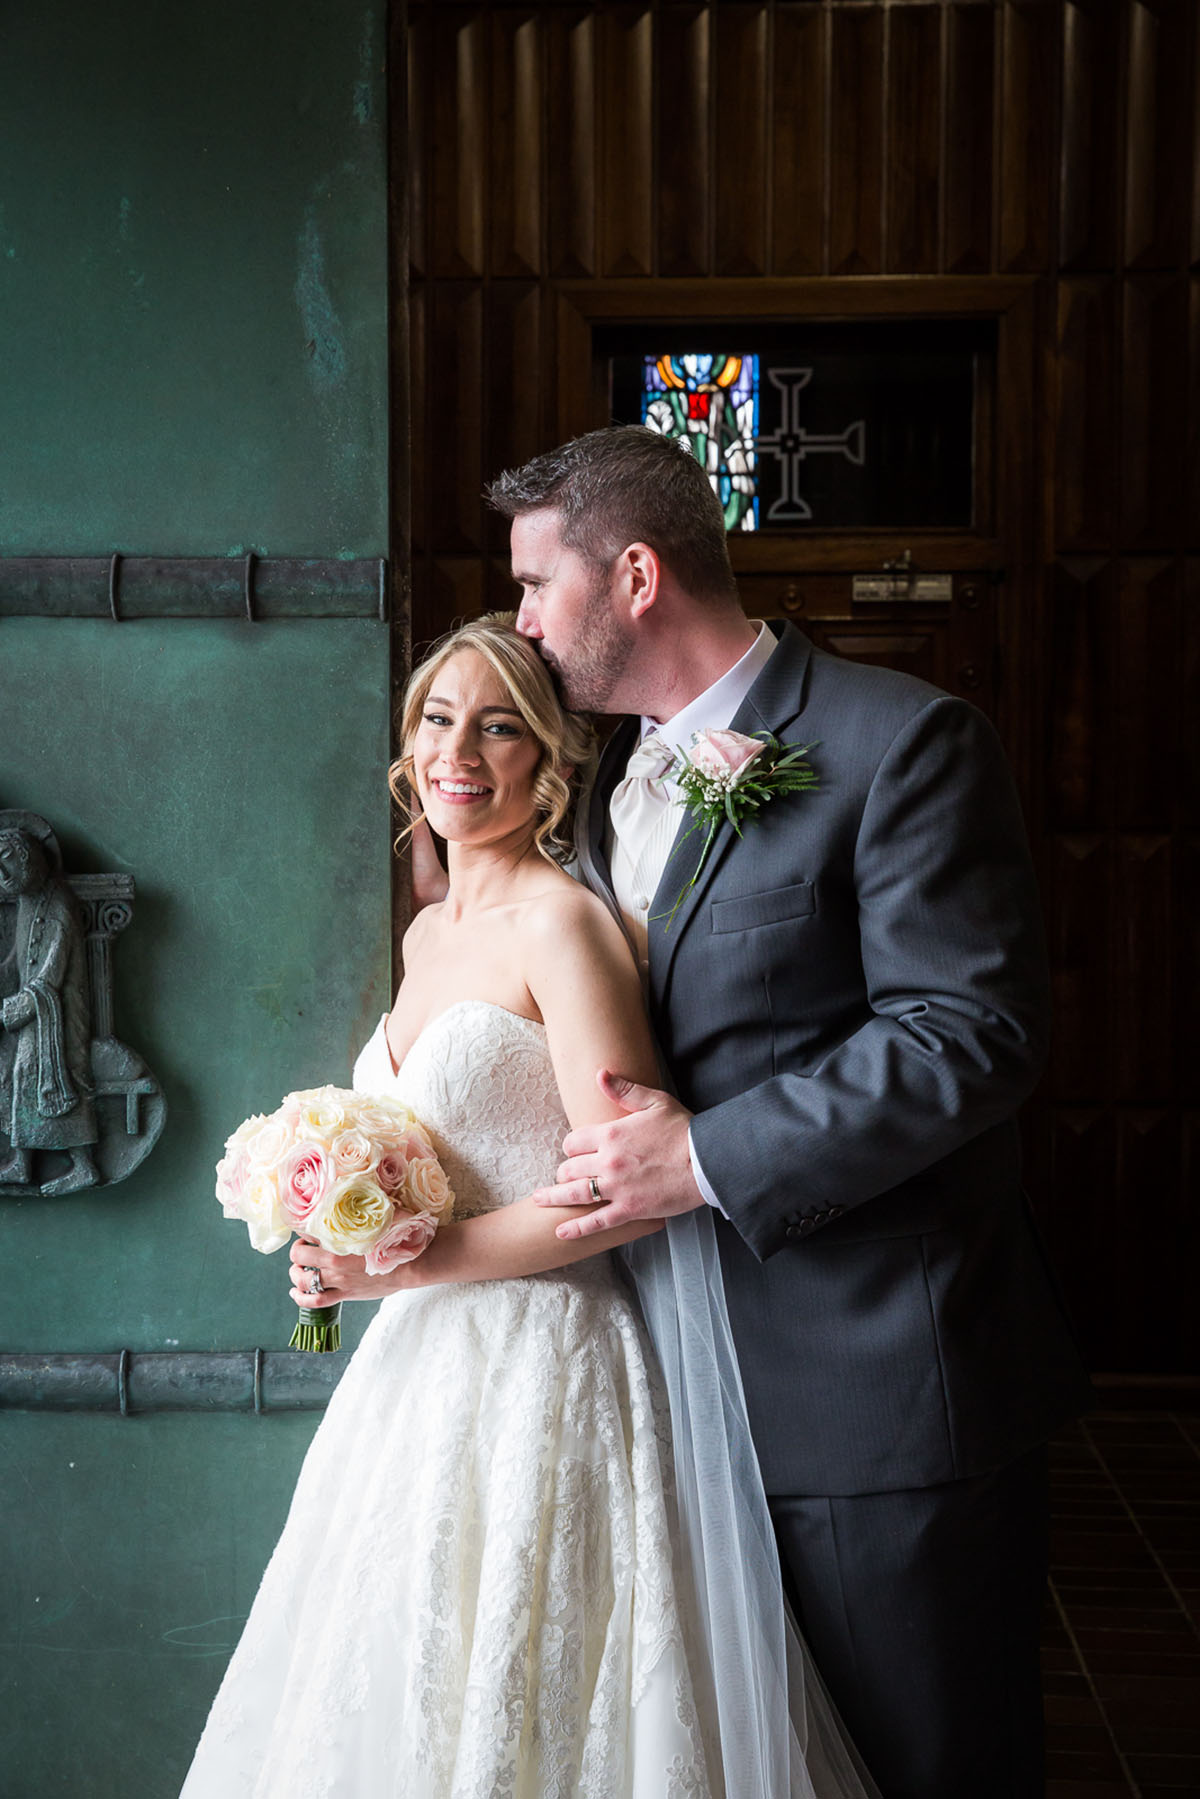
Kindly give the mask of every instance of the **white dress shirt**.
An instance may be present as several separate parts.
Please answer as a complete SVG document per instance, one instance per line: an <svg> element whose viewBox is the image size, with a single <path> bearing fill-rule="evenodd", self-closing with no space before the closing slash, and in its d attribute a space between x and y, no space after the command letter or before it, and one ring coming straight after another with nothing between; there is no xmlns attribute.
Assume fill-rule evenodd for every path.
<svg viewBox="0 0 1200 1799"><path fill-rule="evenodd" d="M775 648L778 641L762 621L757 621L756 640L731 668L671 719L660 724L644 716L641 720L641 739L654 734L679 756L687 756L697 732L728 728ZM646 843L639 847L635 865L623 852L609 817L605 837L615 900L636 951L644 981L648 966L648 910L663 874L684 813L678 803L665 807L662 820ZM723 1210L705 1176L689 1137L689 1145L693 1174L707 1203ZM674 801L679 802L679 791L667 774L663 783Z"/></svg>

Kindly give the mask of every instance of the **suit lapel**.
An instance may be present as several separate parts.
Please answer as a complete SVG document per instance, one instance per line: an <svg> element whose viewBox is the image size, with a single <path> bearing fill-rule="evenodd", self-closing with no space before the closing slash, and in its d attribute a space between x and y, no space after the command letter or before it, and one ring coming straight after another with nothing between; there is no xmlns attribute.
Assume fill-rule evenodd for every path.
<svg viewBox="0 0 1200 1799"><path fill-rule="evenodd" d="M649 934L650 987L655 1001L662 1001L679 943L694 918L716 872L737 843L751 849L755 825L751 820L740 837L726 821L718 828L698 877L679 905L668 930L666 922L679 895L695 874L707 831L703 827L690 832L692 818L685 812L651 908ZM780 640L736 714L729 728L751 735L764 730L780 738L803 710L806 694L806 675L813 647L808 639L785 621L779 634Z"/></svg>

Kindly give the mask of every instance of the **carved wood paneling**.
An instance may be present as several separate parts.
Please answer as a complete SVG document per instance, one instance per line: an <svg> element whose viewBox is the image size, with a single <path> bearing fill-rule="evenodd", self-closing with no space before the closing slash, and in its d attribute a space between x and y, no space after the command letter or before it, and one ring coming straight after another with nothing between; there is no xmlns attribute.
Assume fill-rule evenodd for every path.
<svg viewBox="0 0 1200 1799"><path fill-rule="evenodd" d="M1112 1002L1114 1010L1114 1089L1120 1101L1137 1104L1159 1104L1169 1100L1173 1090L1174 1036L1172 1025L1172 900L1173 878L1171 840L1167 835L1127 835L1116 839L1114 896L1119 922L1112 939Z"/></svg>
<svg viewBox="0 0 1200 1799"><path fill-rule="evenodd" d="M927 273L937 271L939 244L939 192L941 165L941 40L944 13L938 5L915 5L892 9L887 15L887 110L886 114L887 228L886 267L896 273Z"/></svg>
<svg viewBox="0 0 1200 1799"><path fill-rule="evenodd" d="M482 456L484 403L482 342L483 294L476 284L442 282L434 287L429 306L430 365L435 375L428 420L427 444L432 546L439 552L459 553L482 549Z"/></svg>
<svg viewBox="0 0 1200 1799"><path fill-rule="evenodd" d="M715 272L720 275L755 276L766 272L768 177L767 140L767 7L761 3L722 7L717 14L714 78L715 130Z"/></svg>
<svg viewBox="0 0 1200 1799"><path fill-rule="evenodd" d="M1102 830L1109 821L1111 736L1109 712L1113 572L1110 563L1097 558L1089 561L1063 561L1054 568L1050 596L1049 665L1047 685L1047 715L1044 728L1047 751L1045 810L1051 830L1073 832Z"/></svg>
<svg viewBox="0 0 1200 1799"><path fill-rule="evenodd" d="M1180 643L1179 566L1173 558L1127 560L1120 569L1113 637L1115 675L1107 730L1116 746L1112 760L1115 827L1123 832L1169 832L1176 814L1182 736L1189 731L1196 736L1200 717L1180 717L1178 663Z"/></svg>
<svg viewBox="0 0 1200 1799"><path fill-rule="evenodd" d="M1120 15L1112 0L1072 0L1064 7L1059 262L1063 270L1078 271L1111 268L1115 263L1120 139L1118 133Z"/></svg>
<svg viewBox="0 0 1200 1799"><path fill-rule="evenodd" d="M1113 1012L1107 953L1111 935L1112 877L1110 840L1100 832L1087 835L1065 835L1055 840L1050 882L1054 1018L1049 1083L1058 1101L1076 1105L1095 1103L1107 1094Z"/></svg>
<svg viewBox="0 0 1200 1799"><path fill-rule="evenodd" d="M1128 277L1124 285L1121 450L1122 545L1131 548L1164 548L1179 540L1184 483L1181 449L1185 440L1187 387L1184 375L1188 365L1188 283L1183 276Z"/></svg>
<svg viewBox="0 0 1200 1799"><path fill-rule="evenodd" d="M541 35L536 11L531 8L498 11L491 16L491 105L487 155L490 180L488 228L491 273L503 277L537 276L542 264L541 230L542 98L544 90Z"/></svg>
<svg viewBox="0 0 1200 1799"><path fill-rule="evenodd" d="M1098 277L1060 281L1058 292L1058 320L1053 423L1055 542L1060 551L1107 549L1111 545L1115 520L1119 440L1117 436L1115 319L1117 294L1115 283Z"/></svg>
<svg viewBox="0 0 1200 1799"><path fill-rule="evenodd" d="M431 269L434 274L447 278L483 274L485 254L486 138L486 79L488 44L483 9L446 6L433 9L427 19L430 37L430 94L432 169L430 188Z"/></svg>
<svg viewBox="0 0 1200 1799"><path fill-rule="evenodd" d="M596 271L596 53L597 21L590 7L550 12L542 21L546 44L546 107L548 120L545 156L550 274L567 278L587 277Z"/></svg>
<svg viewBox="0 0 1200 1799"><path fill-rule="evenodd" d="M1002 9L1001 94L998 147L1000 198L998 265L1001 271L1013 273L1046 267L1049 258L1054 137L1059 8L1052 0L1008 0Z"/></svg>
<svg viewBox="0 0 1200 1799"><path fill-rule="evenodd" d="M1197 1273L1197 1234L1180 1209L1180 1168L1196 1170L1195 1121L1178 1108L1200 1106L1200 947L1192 924L1200 865L1200 328L1200 9L1190 0L532 0L410 0L410 188L414 637L427 639L472 610L511 602L503 523L483 511L479 489L493 473L609 416L586 296L615 275L625 296L613 317L752 316L766 282L809 278L831 317L861 316L894 273L898 306L919 293L931 316L951 311L974 278L1013 277L1031 289L1023 324L1003 338L995 427L984 431L998 472L978 524L1005 576L976 618L863 613L844 601L846 572L873 567L905 545L851 534L787 549L765 537L737 546L749 606L797 617L834 650L918 671L994 711L1022 777L1046 894L1058 1019L1048 1078L1029 1119L1031 1187L1094 1359L1104 1366L1179 1366L1187 1330L1154 1314L1149 1271L1156 1257ZM1155 1207L1157 1236L1124 1280L1131 1222Z"/></svg>
<svg viewBox="0 0 1200 1799"><path fill-rule="evenodd" d="M884 16L882 10L835 10L831 13L832 53L830 113L830 170L829 273L863 276L882 269L883 70Z"/></svg>
<svg viewBox="0 0 1200 1799"><path fill-rule="evenodd" d="M1125 171L1125 264L1134 269L1172 268L1186 256L1187 215L1192 186L1189 79L1193 72L1192 37L1196 8L1186 0L1129 0L1126 104L1127 124Z"/></svg>
<svg viewBox="0 0 1200 1799"><path fill-rule="evenodd" d="M711 252L709 238L710 214L711 12L697 0L691 4L663 6L658 18L658 53L655 65L655 139L658 162L658 272L664 276L692 276L711 272Z"/></svg>
<svg viewBox="0 0 1200 1799"><path fill-rule="evenodd" d="M649 276L653 262L652 223L653 199L652 162L652 13L648 6L617 6L597 12L602 47L598 75L601 103L599 117L600 162L597 214L601 246L600 273L610 276Z"/></svg>
<svg viewBox="0 0 1200 1799"><path fill-rule="evenodd" d="M824 270L826 255L826 135L828 122L829 14L806 4L778 6L774 19L771 139L771 271L778 275L816 275Z"/></svg>
<svg viewBox="0 0 1200 1799"><path fill-rule="evenodd" d="M1153 1370L1177 1365L1191 1330L1186 1320L1194 1310L1194 1294L1186 1288L1178 1248L1187 1224L1181 1182L1181 1135L1179 1115L1161 1108L1118 1111L1115 1182L1120 1278L1111 1283L1112 1318L1105 1326L1119 1360L1113 1365L1134 1370Z"/></svg>

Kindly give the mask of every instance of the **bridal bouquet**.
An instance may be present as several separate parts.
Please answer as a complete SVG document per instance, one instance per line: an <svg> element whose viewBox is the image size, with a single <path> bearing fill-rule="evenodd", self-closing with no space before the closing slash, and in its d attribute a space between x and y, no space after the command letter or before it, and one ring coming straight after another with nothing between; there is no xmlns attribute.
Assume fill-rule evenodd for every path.
<svg viewBox="0 0 1200 1799"><path fill-rule="evenodd" d="M325 1086L288 1095L272 1114L249 1117L228 1139L216 1172L216 1195L226 1215L246 1222L252 1246L264 1254L276 1251L296 1232L336 1255L363 1255L368 1274L383 1274L419 1255L452 1212L454 1197L426 1130L408 1108L393 1099ZM340 1305L302 1310L289 1346L314 1352L340 1348Z"/></svg>

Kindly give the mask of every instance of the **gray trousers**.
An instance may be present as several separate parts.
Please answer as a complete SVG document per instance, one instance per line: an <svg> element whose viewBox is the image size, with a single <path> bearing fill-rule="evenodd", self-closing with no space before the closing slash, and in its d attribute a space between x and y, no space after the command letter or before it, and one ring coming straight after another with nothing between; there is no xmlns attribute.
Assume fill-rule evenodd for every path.
<svg viewBox="0 0 1200 1799"><path fill-rule="evenodd" d="M848 1497L772 1496L769 1501L791 1602L808 1645L856 1746L886 1799L1041 1799L1044 1789L1039 1637L1048 1559L1047 1453L1041 1448L996 1472L932 1488Z"/></svg>

